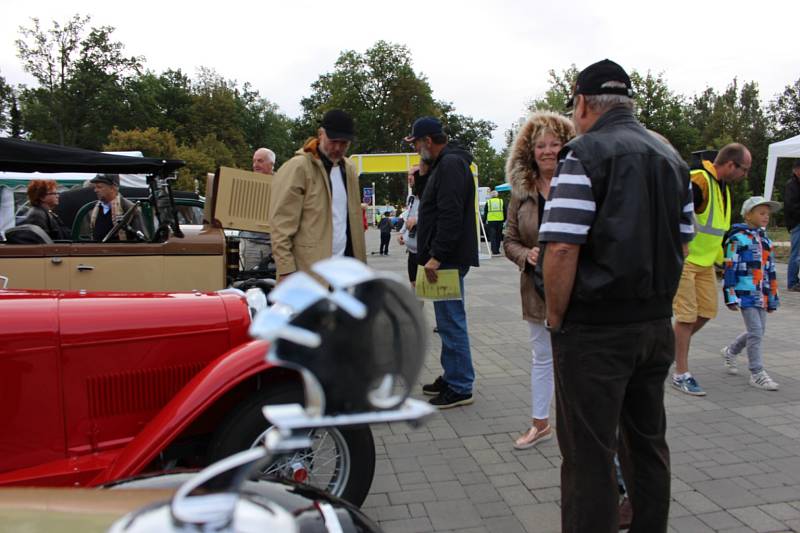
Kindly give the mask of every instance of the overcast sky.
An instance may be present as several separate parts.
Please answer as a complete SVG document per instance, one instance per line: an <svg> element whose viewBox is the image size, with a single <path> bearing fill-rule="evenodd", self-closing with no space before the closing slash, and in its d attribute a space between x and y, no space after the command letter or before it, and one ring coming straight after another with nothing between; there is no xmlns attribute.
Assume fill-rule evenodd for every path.
<svg viewBox="0 0 800 533"><path fill-rule="evenodd" d="M32 82L22 69L14 44L20 25L30 26L30 17L38 17L47 29L54 19L62 23L76 13L93 16L90 24L115 26L114 39L124 42L126 55L145 55L145 66L158 73L168 68L181 69L193 77L200 66L212 68L225 78L251 83L263 96L276 103L284 113L294 118L300 114L300 101L319 74L331 71L340 51L347 49L363 52L378 40L404 44L411 50L416 71L427 76L436 98L454 102L457 112L497 123L494 145L501 146L503 134L524 112L526 102L546 91L549 69L560 71L574 63L579 69L608 56L630 71L663 73L671 89L686 95L696 94L708 86L721 91L734 79L758 82L764 103L800 77L800 1L676 0L655 3L639 0L604 2L584 0L542 2L535 0L381 2L350 0L326 1L288 0L283 1L194 3L141 0L136 2L27 0L3 3L0 21L0 73L9 83Z"/></svg>

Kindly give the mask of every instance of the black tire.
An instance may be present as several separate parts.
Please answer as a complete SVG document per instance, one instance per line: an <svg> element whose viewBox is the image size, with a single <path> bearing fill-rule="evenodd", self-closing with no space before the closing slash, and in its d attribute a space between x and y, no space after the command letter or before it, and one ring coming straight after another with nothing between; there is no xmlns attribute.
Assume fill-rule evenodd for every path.
<svg viewBox="0 0 800 533"><path fill-rule="evenodd" d="M370 428L365 426L353 428L325 428L312 432L313 445L311 449L299 451L290 455L279 456L265 471L265 477L292 477L288 470L299 463L303 464L309 475L308 483L359 506L363 503L369 491L373 479L375 467L375 444ZM262 406L268 405L304 402L300 385L282 384L268 387L253 398L240 403L226 418L226 422L215 432L209 445L208 458L210 463L254 446L270 426L262 414ZM326 452L332 444L333 453ZM319 469L313 464L316 459Z"/></svg>

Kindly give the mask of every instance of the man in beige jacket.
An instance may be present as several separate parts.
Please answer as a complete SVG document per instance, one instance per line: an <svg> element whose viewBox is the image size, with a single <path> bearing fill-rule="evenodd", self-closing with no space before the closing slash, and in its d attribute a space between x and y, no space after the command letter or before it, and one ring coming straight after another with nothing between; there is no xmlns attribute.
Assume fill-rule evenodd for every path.
<svg viewBox="0 0 800 533"><path fill-rule="evenodd" d="M295 155L280 168L272 186L270 206L273 253L279 279L297 271L308 271L315 262L335 256L348 256L366 262L366 248L362 222L358 178L355 166L345 155L354 136L354 122L345 111L331 110L324 115L317 137L309 139Z"/></svg>

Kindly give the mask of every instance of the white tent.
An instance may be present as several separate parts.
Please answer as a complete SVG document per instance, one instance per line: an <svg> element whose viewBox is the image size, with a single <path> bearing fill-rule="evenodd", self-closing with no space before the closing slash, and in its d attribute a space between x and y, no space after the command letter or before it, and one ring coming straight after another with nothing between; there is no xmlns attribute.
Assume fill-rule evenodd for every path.
<svg viewBox="0 0 800 533"><path fill-rule="evenodd" d="M772 195L778 158L783 157L795 157L800 158L800 135L778 142L770 144L768 151L768 157L765 181L764 194L765 198L770 199Z"/></svg>

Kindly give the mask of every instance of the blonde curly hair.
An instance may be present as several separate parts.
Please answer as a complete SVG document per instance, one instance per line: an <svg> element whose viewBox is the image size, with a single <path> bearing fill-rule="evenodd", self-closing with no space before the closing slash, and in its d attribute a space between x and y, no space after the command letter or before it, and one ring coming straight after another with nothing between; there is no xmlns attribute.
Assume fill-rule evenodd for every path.
<svg viewBox="0 0 800 533"><path fill-rule="evenodd" d="M534 156L534 147L537 139L546 133L550 133L557 137L564 145L575 136L575 129L571 121L563 116L551 111L536 111L530 115L524 125L518 130L511 147L505 168L507 181L513 185L515 181L524 181L531 185L539 178L538 169Z"/></svg>

